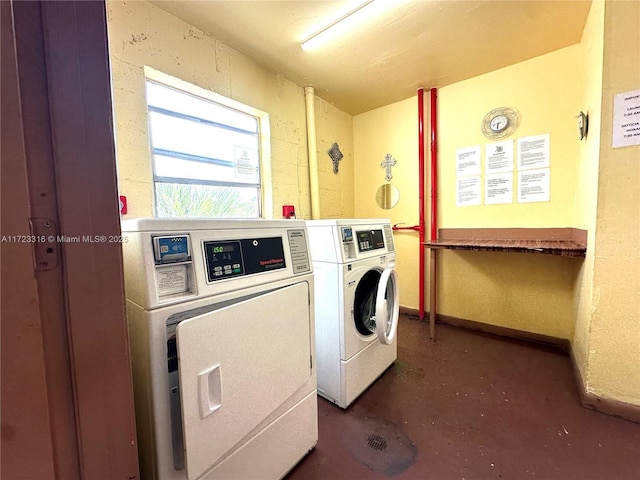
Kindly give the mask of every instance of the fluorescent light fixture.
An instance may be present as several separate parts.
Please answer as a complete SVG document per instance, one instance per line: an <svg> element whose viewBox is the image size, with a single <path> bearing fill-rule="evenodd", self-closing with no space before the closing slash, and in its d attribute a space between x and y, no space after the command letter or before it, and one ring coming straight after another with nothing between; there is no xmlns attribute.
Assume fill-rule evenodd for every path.
<svg viewBox="0 0 640 480"><path fill-rule="evenodd" d="M300 45L305 50L309 50L317 47L342 33L369 18L379 10L371 7L375 0L367 0L358 2L355 6L351 5L346 11L339 13L337 18L324 27L315 32ZM378 0L377 4L385 4L386 2Z"/></svg>

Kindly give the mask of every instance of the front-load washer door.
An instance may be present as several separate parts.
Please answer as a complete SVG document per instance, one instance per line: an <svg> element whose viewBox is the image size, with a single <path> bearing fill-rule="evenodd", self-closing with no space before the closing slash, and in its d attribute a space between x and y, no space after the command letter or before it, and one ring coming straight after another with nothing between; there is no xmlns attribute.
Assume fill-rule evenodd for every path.
<svg viewBox="0 0 640 480"><path fill-rule="evenodd" d="M395 338L397 330L399 315L399 294L397 274L395 269L387 268L382 272L376 297L376 304L375 317L376 331L379 341L384 344L391 344Z"/></svg>
<svg viewBox="0 0 640 480"><path fill-rule="evenodd" d="M354 320L356 329L360 335L367 337L377 336L378 340L384 344L391 344L394 340L397 328L399 313L399 294L397 274L394 268L386 268L382 272L374 268L366 272L361 279L356 289L354 303Z"/></svg>
<svg viewBox="0 0 640 480"><path fill-rule="evenodd" d="M309 380L312 374L311 365L309 285L305 281L297 284L269 292L180 323L176 330L181 395L186 469L188 480L197 479L224 456L243 444L247 436L277 408Z"/></svg>

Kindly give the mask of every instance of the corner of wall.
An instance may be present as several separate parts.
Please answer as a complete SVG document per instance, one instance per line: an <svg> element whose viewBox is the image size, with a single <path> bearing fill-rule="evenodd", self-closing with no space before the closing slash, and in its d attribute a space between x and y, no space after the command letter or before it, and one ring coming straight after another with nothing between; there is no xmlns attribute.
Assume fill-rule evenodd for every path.
<svg viewBox="0 0 640 480"><path fill-rule="evenodd" d="M589 230L589 242L585 264L575 290L576 330L572 344L577 367L580 371L588 406L615 414L616 410L631 412L624 415L636 415L640 404L640 335L640 317L638 299L640 260L638 241L640 229L637 213L640 206L640 181L637 158L639 147L612 148L613 102L616 94L638 88L640 84L640 51L629 47L640 42L640 2L593 1L583 40L585 69L585 101L590 107L590 132L582 159L586 165L580 174L587 187L582 190L581 199L584 203L583 219Z"/></svg>

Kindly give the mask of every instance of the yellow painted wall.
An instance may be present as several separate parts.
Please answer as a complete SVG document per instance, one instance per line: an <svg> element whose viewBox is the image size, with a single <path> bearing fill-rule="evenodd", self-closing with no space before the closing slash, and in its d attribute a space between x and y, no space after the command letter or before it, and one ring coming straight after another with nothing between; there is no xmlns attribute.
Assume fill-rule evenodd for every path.
<svg viewBox="0 0 640 480"><path fill-rule="evenodd" d="M576 115L581 108L581 83L576 74L580 68L580 46L576 45L440 89L439 94L439 158L441 167L439 171L440 197L439 210L442 220L441 227L565 227L574 225L575 175L579 150ZM484 163L484 146L491 142L483 136L480 127L484 114L500 106L508 106L519 110L521 120L519 128L506 140L513 140L515 153L515 142L519 137L550 133L551 198L549 202L523 204L515 202L507 205L486 205L458 208L455 201L456 149L477 145L482 146Z"/></svg>
<svg viewBox="0 0 640 480"><path fill-rule="evenodd" d="M439 93L439 150L440 228L499 227L575 227L575 172L580 150L575 116L581 108L582 90L574 75L580 68L580 46L576 45L441 89ZM514 329L569 339L573 336L574 320L573 293L576 259L545 255L502 253L444 251L439 253L438 272L438 313ZM481 120L488 111L501 106L513 107L520 112L520 126L512 136L515 156L517 152L516 138L548 133L550 137L550 156L551 182L549 202L521 204L516 202L517 176L513 179L514 203L505 205L483 205L475 207L456 207L455 189L456 171L456 149L474 145L481 145L484 166L484 146L490 142L480 132Z"/></svg>
<svg viewBox="0 0 640 480"><path fill-rule="evenodd" d="M128 197L129 218L153 215L153 190L144 87L144 70L146 66L268 113L270 117L270 171L264 174L272 180L265 184L265 217L281 218L282 204L294 204L299 218L310 218L311 214L304 89L278 74L266 70L256 62L216 39L179 20L146 1L121 2L108 0L108 28L112 75L119 185L120 193ZM318 131L323 133L323 141L338 141L345 158L341 165L340 181L351 187L353 171L353 145L350 116L316 98L321 107L316 120ZM352 203L351 196L324 179L323 201L333 213L340 204L349 212Z"/></svg>
<svg viewBox="0 0 640 480"><path fill-rule="evenodd" d="M576 180L576 226L588 230L588 248L584 262L576 263L576 283L574 288L575 330L572 342L572 351L582 379L587 377L587 365L589 350L589 340L593 295L593 279L596 239L596 220L598 193L598 173L600 153L600 138L602 106L603 55L604 35L604 1L593 1L581 41L582 59L579 77L583 83L583 94L582 109L589 114L589 131L587 137L581 144Z"/></svg>
<svg viewBox="0 0 640 480"><path fill-rule="evenodd" d="M565 49L440 89L438 93L439 197L439 227L570 227L576 223L574 203L576 187L575 178L580 148L575 117L581 107L581 86L576 84L576 72L580 67L580 45ZM568 339L572 337L574 318L573 293L576 259L527 254L459 252L439 252L438 313L451 316ZM521 123L513 138L550 133L551 201L543 203L498 205L459 208L455 206L456 149L481 144L484 163L484 145L490 143L482 134L480 127L482 119L487 112L499 106L512 106L521 113ZM418 223L417 98L406 100L354 117L356 195L355 204L356 216L390 216L393 221L414 225ZM417 232L397 232L398 268L401 284L401 305L413 309L418 309L418 248ZM393 180L401 189L401 201L395 209L385 211L377 207L374 200L375 190L385 180L379 164L388 150L398 158ZM428 158L429 126L425 122ZM425 304L429 305L428 290L425 294ZM426 201L427 226L429 206ZM428 101L424 103L428 118Z"/></svg>
<svg viewBox="0 0 640 480"><path fill-rule="evenodd" d="M615 94L640 89L640 2L606 1L604 20L604 46L600 151L592 307L586 375L586 389L595 395L633 404L640 405L640 145L612 149L613 101Z"/></svg>
<svg viewBox="0 0 640 480"><path fill-rule="evenodd" d="M316 124L316 138L320 218L350 218L354 216L354 156L353 117L337 109L317 96L314 103ZM334 173L332 160L328 153L334 143L338 144L343 157L338 164L338 172Z"/></svg>
<svg viewBox="0 0 640 480"><path fill-rule="evenodd" d="M581 84L575 77L580 68L580 46L576 45L440 89L439 96L439 186L440 192L439 215L441 228L500 227L570 227L575 225L574 201L576 188L575 179L580 147L575 117L581 108ZM438 273L438 313L565 339L572 339L574 324L573 291L576 259L544 255L529 254L443 251L439 254ZM499 106L513 107L520 112L520 126L512 136L516 156L518 138L548 133L550 137L550 156L551 182L549 202L521 204L516 202L517 177L513 175L514 203L505 205L486 205L456 208L455 188L456 174L456 149L480 144L484 163L484 146L490 142L481 134L480 123L486 113Z"/></svg>
<svg viewBox="0 0 640 480"><path fill-rule="evenodd" d="M355 218L390 218L393 224L400 223L410 227L419 223L418 180L418 103L417 97L392 104L354 117L353 121L355 161L354 173L355 179ZM396 266L399 276L400 305L414 309L418 308L419 256L419 239L417 231L399 231L394 234L396 250ZM398 205L391 209L381 209L375 199L378 187L389 182L398 187L400 194ZM392 169L392 178L390 182L385 179L385 169L380 166L389 152L398 161Z"/></svg>

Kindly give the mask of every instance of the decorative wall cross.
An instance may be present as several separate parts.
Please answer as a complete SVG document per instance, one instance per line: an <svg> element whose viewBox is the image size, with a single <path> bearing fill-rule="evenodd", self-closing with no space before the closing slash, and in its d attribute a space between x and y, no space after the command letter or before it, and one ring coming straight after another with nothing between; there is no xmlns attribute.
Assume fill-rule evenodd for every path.
<svg viewBox="0 0 640 480"><path fill-rule="evenodd" d="M385 161L381 162L380 166L386 169L386 173L385 178L389 182L392 178L391 167L395 166L397 162L397 161L389 152L385 157Z"/></svg>
<svg viewBox="0 0 640 480"><path fill-rule="evenodd" d="M332 160L333 164L333 171L336 175L338 173L339 163L342 158L343 158L343 154L340 152L339 147L337 143L333 143L332 147L331 148L328 152L329 155Z"/></svg>

